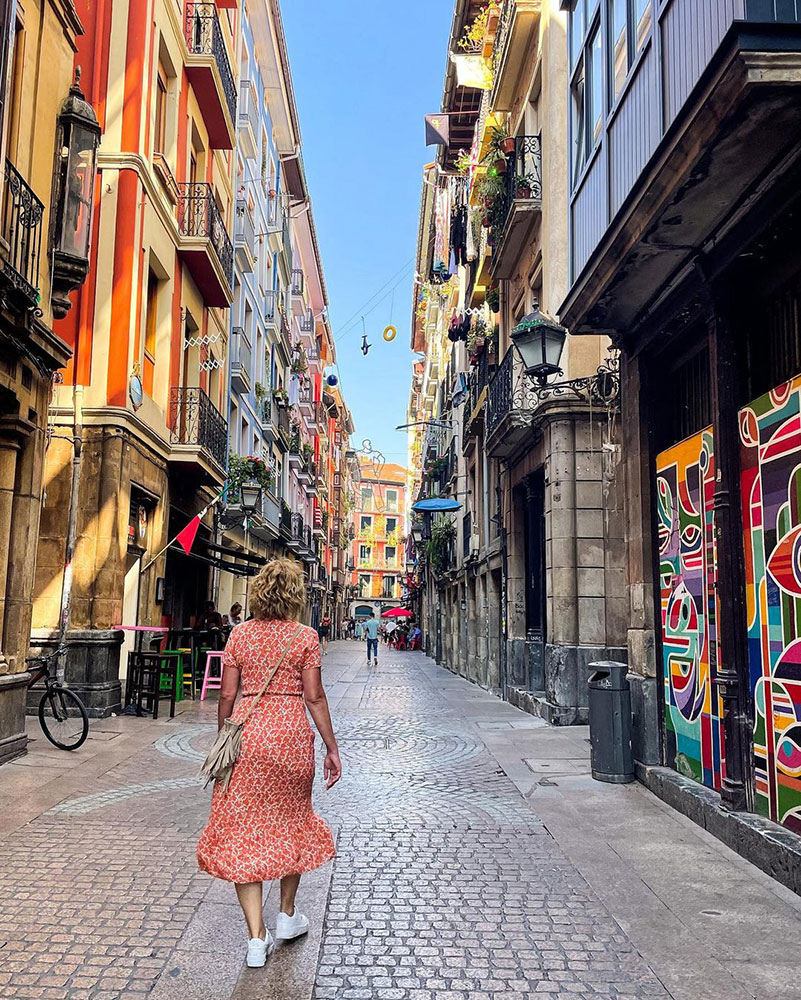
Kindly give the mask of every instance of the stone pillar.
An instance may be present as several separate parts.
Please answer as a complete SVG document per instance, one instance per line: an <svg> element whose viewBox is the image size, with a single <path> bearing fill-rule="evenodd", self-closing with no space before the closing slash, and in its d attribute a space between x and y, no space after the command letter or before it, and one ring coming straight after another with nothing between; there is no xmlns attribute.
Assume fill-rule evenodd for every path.
<svg viewBox="0 0 801 1000"><path fill-rule="evenodd" d="M30 676L25 667L29 618L20 615L24 593L15 593L10 589L13 583L20 587L20 573L33 573L31 553L20 547L20 542L29 542L30 526L23 523L23 517L31 515L30 505L17 502L17 487L24 482L24 464L21 458L34 426L29 422L12 415L0 419L0 541L0 764L20 755L26 751L25 710L27 687ZM26 589L30 593L30 581Z"/></svg>
<svg viewBox="0 0 801 1000"><path fill-rule="evenodd" d="M623 467L626 497L627 570L629 593L629 621L627 639L633 714L632 743L635 760L643 764L657 764L661 762L659 709L656 650L652 555L653 549L653 528L651 518L651 461L647 415L648 383L643 367L637 359L627 359L624 355L621 359L621 425L623 429Z"/></svg>

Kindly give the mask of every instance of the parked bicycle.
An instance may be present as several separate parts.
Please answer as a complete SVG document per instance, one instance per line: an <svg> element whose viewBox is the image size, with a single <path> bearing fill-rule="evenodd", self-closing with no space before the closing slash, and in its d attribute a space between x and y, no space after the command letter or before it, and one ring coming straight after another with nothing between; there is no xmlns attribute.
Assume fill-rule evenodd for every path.
<svg viewBox="0 0 801 1000"><path fill-rule="evenodd" d="M31 668L33 676L28 686L31 690L40 680L44 681L45 688L39 703L38 714L41 727L48 740L60 749L70 751L78 749L86 740L89 730L88 712L77 694L61 684L51 672L51 667L66 650L66 646L61 646L52 653L25 659L27 664L40 666Z"/></svg>

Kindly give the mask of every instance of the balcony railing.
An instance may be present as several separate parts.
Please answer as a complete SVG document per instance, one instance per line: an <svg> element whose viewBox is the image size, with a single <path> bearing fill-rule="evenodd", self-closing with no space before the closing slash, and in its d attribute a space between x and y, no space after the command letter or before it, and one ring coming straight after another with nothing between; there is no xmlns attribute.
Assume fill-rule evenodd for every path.
<svg viewBox="0 0 801 1000"><path fill-rule="evenodd" d="M227 449L227 422L213 404L205 391L198 387L172 387L170 394L169 429L171 442L176 445L185 445L196 446L206 451L218 465L225 468Z"/></svg>
<svg viewBox="0 0 801 1000"><path fill-rule="evenodd" d="M230 116L233 121L236 111L237 95L235 79L231 67L215 3L203 3L187 2L185 12L185 36L188 49L191 54L213 56L219 72L225 98Z"/></svg>
<svg viewBox="0 0 801 1000"><path fill-rule="evenodd" d="M266 319L273 321L276 315L276 295L274 290L267 290L264 294L264 311Z"/></svg>
<svg viewBox="0 0 801 1000"><path fill-rule="evenodd" d="M288 540L292 537L292 514L291 510L284 500L281 501L280 520L280 530L283 537Z"/></svg>
<svg viewBox="0 0 801 1000"><path fill-rule="evenodd" d="M517 361L514 347L510 347L489 386L487 417L487 437L491 437L509 413L513 411L533 411L538 404L537 395L521 364Z"/></svg>
<svg viewBox="0 0 801 1000"><path fill-rule="evenodd" d="M182 236L206 239L210 242L228 281L231 282L233 270L233 246L215 199L210 185L206 183L184 183L179 185L180 193L178 205L178 217L179 229Z"/></svg>
<svg viewBox="0 0 801 1000"><path fill-rule="evenodd" d="M234 327L232 331L230 360L232 380L242 391L249 391L251 382L252 362L252 348L249 337L242 327Z"/></svg>
<svg viewBox="0 0 801 1000"><path fill-rule="evenodd" d="M291 287L293 295L302 295L304 290L304 274L302 269L296 268L292 270L291 277Z"/></svg>
<svg viewBox="0 0 801 1000"><path fill-rule="evenodd" d="M498 213L496 227L493 233L496 247L500 243L509 214L516 203L542 203L542 154L541 135L515 137L515 151L509 155L503 196L502 211Z"/></svg>
<svg viewBox="0 0 801 1000"><path fill-rule="evenodd" d="M258 97L255 84L250 80L243 80L240 89L239 114L239 124L250 128L255 142L258 142L259 130L259 116Z"/></svg>
<svg viewBox="0 0 801 1000"><path fill-rule="evenodd" d="M31 305L37 304L42 233L43 204L34 193L19 172L10 161L6 160L5 169L5 198L3 207L2 236L9 249L3 263L3 274Z"/></svg>
<svg viewBox="0 0 801 1000"><path fill-rule="evenodd" d="M255 256L255 224L252 210L246 201L238 199L236 207L236 223L235 234L237 247L241 247L246 250L251 258Z"/></svg>

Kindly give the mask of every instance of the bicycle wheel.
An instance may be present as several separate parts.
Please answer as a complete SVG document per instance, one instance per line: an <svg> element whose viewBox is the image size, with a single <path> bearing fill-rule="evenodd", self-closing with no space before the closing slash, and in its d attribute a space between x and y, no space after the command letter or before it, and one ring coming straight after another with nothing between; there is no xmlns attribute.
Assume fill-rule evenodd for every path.
<svg viewBox="0 0 801 1000"><path fill-rule="evenodd" d="M43 695L39 704L39 719L43 732L50 742L60 749L69 751L78 749L86 740L89 730L88 714L79 697L72 690L53 685Z"/></svg>

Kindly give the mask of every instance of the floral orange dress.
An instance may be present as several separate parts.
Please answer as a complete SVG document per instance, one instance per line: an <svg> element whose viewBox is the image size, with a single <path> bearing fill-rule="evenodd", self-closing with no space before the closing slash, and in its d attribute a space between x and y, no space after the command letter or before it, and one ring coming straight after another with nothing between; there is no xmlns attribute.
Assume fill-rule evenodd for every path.
<svg viewBox="0 0 801 1000"><path fill-rule="evenodd" d="M210 818L197 847L198 866L214 877L240 884L277 879L314 870L335 856L333 837L327 823L313 812L311 797L315 771L314 738L302 697L302 670L321 666L319 638L314 630L304 625L293 639L288 654L244 727L241 751L226 793L216 784L213 794ZM223 666L239 668L242 697L233 712L233 719L243 719L250 699L259 693L269 671L283 655L288 640L298 628L295 622L251 620L235 627L226 645Z"/></svg>

